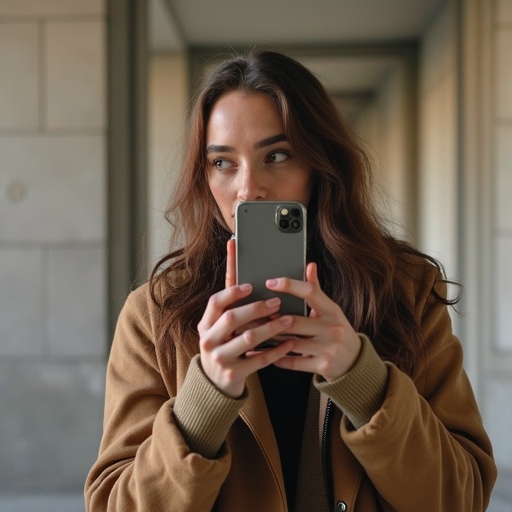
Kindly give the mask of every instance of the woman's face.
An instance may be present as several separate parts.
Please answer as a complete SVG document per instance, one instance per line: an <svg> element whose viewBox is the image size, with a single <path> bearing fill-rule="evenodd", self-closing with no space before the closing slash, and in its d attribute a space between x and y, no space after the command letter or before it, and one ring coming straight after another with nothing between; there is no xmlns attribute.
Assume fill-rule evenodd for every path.
<svg viewBox="0 0 512 512"><path fill-rule="evenodd" d="M213 196L229 229L233 232L235 206L238 201L251 200L299 201L307 207L312 193L312 173L286 139L281 116L276 108L266 95L257 93L245 93L236 91L223 95L214 105L207 125L206 136L207 170L208 183Z"/></svg>

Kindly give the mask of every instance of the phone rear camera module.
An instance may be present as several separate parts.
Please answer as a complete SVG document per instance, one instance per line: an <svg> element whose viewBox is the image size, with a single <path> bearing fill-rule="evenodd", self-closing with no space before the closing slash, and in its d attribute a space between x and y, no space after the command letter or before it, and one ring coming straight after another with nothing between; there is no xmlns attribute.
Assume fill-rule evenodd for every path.
<svg viewBox="0 0 512 512"><path fill-rule="evenodd" d="M282 206L277 209L276 223L280 231L287 233L297 233L301 231L303 227L302 210L294 206Z"/></svg>

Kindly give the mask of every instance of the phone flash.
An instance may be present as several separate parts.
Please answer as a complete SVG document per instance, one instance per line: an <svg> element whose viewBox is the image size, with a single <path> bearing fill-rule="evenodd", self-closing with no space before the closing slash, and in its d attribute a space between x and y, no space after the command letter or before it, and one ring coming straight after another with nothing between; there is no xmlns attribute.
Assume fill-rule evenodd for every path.
<svg viewBox="0 0 512 512"><path fill-rule="evenodd" d="M285 216L288 215L289 211L287 208L282 208L281 210L281 214Z"/></svg>

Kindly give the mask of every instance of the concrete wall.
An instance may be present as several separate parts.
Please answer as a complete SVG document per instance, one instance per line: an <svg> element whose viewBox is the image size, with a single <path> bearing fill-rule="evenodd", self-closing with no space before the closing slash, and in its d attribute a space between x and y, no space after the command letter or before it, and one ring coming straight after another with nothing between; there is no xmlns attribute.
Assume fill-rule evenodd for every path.
<svg viewBox="0 0 512 512"><path fill-rule="evenodd" d="M419 244L422 250L441 260L450 278L459 279L457 260L458 235L457 215L458 207L457 184L457 117L456 86L457 75L455 22L453 10L449 2L439 15L423 38L420 54L418 97L419 107L419 176L418 183L419 231Z"/></svg>
<svg viewBox="0 0 512 512"><path fill-rule="evenodd" d="M398 237L416 244L416 197L413 189L414 185L410 178L416 166L415 139L415 116L411 109L409 93L414 90L415 84L411 82L410 70L405 59L397 56L388 58L386 74L382 77L380 86L375 92L374 96L357 113L353 120L352 127L365 143L365 147L372 160L374 172L374 194L379 213L392 233Z"/></svg>
<svg viewBox="0 0 512 512"><path fill-rule="evenodd" d="M465 350L465 364L477 395L485 425L493 443L499 471L499 478L489 510L494 512L509 511L512 504L512 437L512 416L509 405L512 400L512 213L510 207L512 192L512 0L465 0L461 2L449 2L432 25L422 42L420 89L420 235L422 249L440 258L447 266L448 274L462 282L465 288L460 310L463 316L453 315Z"/></svg>
<svg viewBox="0 0 512 512"><path fill-rule="evenodd" d="M170 226L164 218L164 214L182 156L180 153L187 112L188 86L187 60L185 54L155 54L149 59L148 95L148 180L149 258L148 270L151 271L157 260L169 250Z"/></svg>
<svg viewBox="0 0 512 512"><path fill-rule="evenodd" d="M0 417L0 496L15 492L30 492L60 490L81 492L86 474L97 453L101 431L105 358L108 343L106 337L106 93L106 16L104 0L0 1Z"/></svg>
<svg viewBox="0 0 512 512"><path fill-rule="evenodd" d="M512 480L512 411L510 407L512 400L512 210L510 204L512 191L512 0L494 0L488 19L488 59L490 69L487 92L489 107L488 112L489 154L487 165L489 170L487 203L489 207L488 246L486 265L488 266L490 279L487 285L490 299L489 314L490 318L489 351L485 359L484 376L485 418L496 447L496 459L503 474ZM509 485L508 494L512 502L512 491Z"/></svg>
<svg viewBox="0 0 512 512"><path fill-rule="evenodd" d="M389 227L395 236L416 243L415 195L412 190L413 185L409 179L415 168L415 146L416 142L413 137L414 131L414 116L411 116L411 106L408 102L408 94L415 85L410 83L411 77L407 76L406 63L397 59L397 62L390 66L387 76L384 77L375 99L375 108L377 112L377 125L376 152L378 156L376 171L376 181L381 191L382 215L387 217Z"/></svg>

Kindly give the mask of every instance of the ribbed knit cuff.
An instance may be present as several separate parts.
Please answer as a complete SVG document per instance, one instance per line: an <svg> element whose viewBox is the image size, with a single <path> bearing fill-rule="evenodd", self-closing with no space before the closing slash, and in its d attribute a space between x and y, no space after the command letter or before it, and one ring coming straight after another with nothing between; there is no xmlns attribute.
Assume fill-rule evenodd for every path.
<svg viewBox="0 0 512 512"><path fill-rule="evenodd" d="M348 372L336 380L328 382L315 375L313 381L316 388L330 397L333 401L346 415L356 430L369 422L372 416L379 410L382 405L386 391L388 376L388 369L375 350L367 336L359 334L362 344L360 353L356 362Z"/></svg>
<svg viewBox="0 0 512 512"><path fill-rule="evenodd" d="M176 398L173 411L177 423L185 439L191 450L209 459L215 458L226 439L229 430L236 419L239 411L247 398L247 389L240 398L234 399L225 395L210 381L201 368L199 354L191 360L183 385Z"/></svg>

